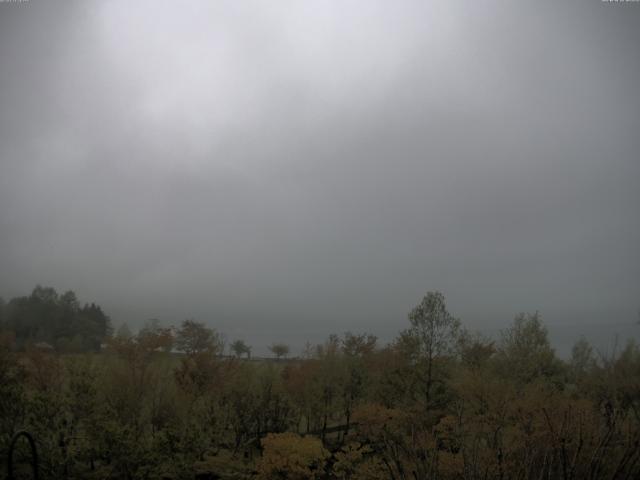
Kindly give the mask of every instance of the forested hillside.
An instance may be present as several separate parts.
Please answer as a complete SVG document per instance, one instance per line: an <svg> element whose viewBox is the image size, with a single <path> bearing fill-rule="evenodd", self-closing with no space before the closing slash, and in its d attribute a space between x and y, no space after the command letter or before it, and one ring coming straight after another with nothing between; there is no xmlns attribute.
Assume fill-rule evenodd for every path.
<svg viewBox="0 0 640 480"><path fill-rule="evenodd" d="M278 360L250 360L248 346L237 339L233 356L224 356L220 333L191 319L172 329L152 322L136 334L107 335L107 349L101 353L64 353L38 347L26 340L45 338L59 345L61 339L81 335L83 344L93 348L109 331L107 318L97 306L80 307L70 293L58 297L53 290L37 288L31 296L10 301L5 308L0 356L0 459L5 466L9 442L16 431L26 429L36 440L41 478L99 479L466 479L634 479L640 476L640 348L632 342L610 356L598 355L585 340L577 340L570 361L560 361L551 347L539 314L519 314L497 342L469 332L447 309L443 295L430 291L409 314L406 327L390 345L380 345L374 335L345 333L308 348L302 357L289 358L274 345ZM15 456L16 468L28 472L28 454L20 442ZM43 323L44 311L51 312L51 323Z"/></svg>

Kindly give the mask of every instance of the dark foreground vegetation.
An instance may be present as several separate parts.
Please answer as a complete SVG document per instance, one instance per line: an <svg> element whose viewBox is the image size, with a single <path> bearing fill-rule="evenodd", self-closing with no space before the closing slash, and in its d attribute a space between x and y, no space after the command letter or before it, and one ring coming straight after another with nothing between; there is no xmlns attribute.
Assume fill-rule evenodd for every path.
<svg viewBox="0 0 640 480"><path fill-rule="evenodd" d="M301 358L286 359L286 345L273 345L277 361L249 361L250 349L241 341L234 342L234 356L224 356L219 334L194 321L185 321L177 329L160 327L152 321L134 336L124 329L112 336L108 319L96 305L81 307L75 296L37 287L31 296L12 300L0 308L0 452L2 465L6 465L9 441L17 430L28 430L36 440L41 478L99 479L473 479L640 479L640 349L632 343L610 356L597 355L585 341L578 341L568 362L557 359L538 315L519 314L497 343L468 332L448 313L442 294L429 292L411 312L406 327L390 345L379 345L372 335L331 336L322 345L310 346ZM26 471L26 443L18 444L16 469Z"/></svg>

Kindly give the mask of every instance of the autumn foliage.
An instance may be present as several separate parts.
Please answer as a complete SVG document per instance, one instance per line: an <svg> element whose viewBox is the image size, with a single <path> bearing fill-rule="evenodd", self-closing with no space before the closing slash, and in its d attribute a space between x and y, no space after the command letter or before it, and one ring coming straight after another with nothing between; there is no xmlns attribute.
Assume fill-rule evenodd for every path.
<svg viewBox="0 0 640 480"><path fill-rule="evenodd" d="M309 345L301 358L248 359L246 343L235 341L234 355L226 356L220 334L203 324L189 319L174 329L150 322L134 336L123 330L109 338L102 353L69 354L31 344L22 346L5 324L0 335L0 459L5 466L8 443L15 432L26 428L37 440L42 478L96 479L180 479L211 478L405 480L565 479L640 479L640 348L632 342L612 355L598 355L583 338L577 342L570 359L559 360L551 346L540 314L519 314L499 338L491 339L466 331L461 322L449 313L442 294L430 293L410 312L408 325L390 345L380 345L372 334L332 335L320 345Z"/></svg>

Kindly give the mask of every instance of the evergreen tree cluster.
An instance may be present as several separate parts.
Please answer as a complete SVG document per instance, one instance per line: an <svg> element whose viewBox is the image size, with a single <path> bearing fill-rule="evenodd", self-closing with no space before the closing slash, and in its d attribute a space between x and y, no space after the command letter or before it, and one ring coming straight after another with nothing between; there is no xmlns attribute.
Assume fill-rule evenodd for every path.
<svg viewBox="0 0 640 480"><path fill-rule="evenodd" d="M111 332L110 318L103 312L102 308L94 303L81 305L75 293L70 290L60 295L54 288L37 285L29 296L14 297L6 303L0 301L0 330L12 332L15 336L16 345L20 350L31 344L39 344L49 346L61 352L97 351L104 340Z"/></svg>

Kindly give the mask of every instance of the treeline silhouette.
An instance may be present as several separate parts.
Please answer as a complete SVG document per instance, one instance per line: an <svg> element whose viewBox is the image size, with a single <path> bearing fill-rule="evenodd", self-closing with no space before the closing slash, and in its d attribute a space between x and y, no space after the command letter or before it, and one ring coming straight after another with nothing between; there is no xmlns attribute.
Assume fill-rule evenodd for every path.
<svg viewBox="0 0 640 480"><path fill-rule="evenodd" d="M41 343L46 344L57 350L65 352L98 351L102 342L111 332L110 319L99 306L92 303L81 306L73 290L59 295L54 288L48 287L36 286L29 296L12 298L6 305L0 298L0 328L6 332L13 332L17 347L21 349L30 344Z"/></svg>
<svg viewBox="0 0 640 480"><path fill-rule="evenodd" d="M557 359L539 314L519 314L496 342L470 332L448 311L442 294L430 291L409 314L407 326L390 345L380 345L374 335L364 334L333 335L320 345L308 345L301 357L287 359L283 343L273 349L278 361L250 360L250 347L240 340L232 343L233 356L223 356L224 345L217 331L191 319L174 328L150 322L135 335L123 328L111 336L107 322L101 338L85 324L83 345L107 344L101 353L61 353L26 340L72 338L60 323L66 302L37 288L31 298L6 304L0 353L0 449L3 466L12 434L26 428L36 439L42 478L99 479L415 479L640 479L640 349L632 341L612 356L598 355L584 339L576 341L570 361ZM46 334L20 324L18 318L34 319L43 303L59 315ZM12 309L19 305L31 314L20 318Z"/></svg>

